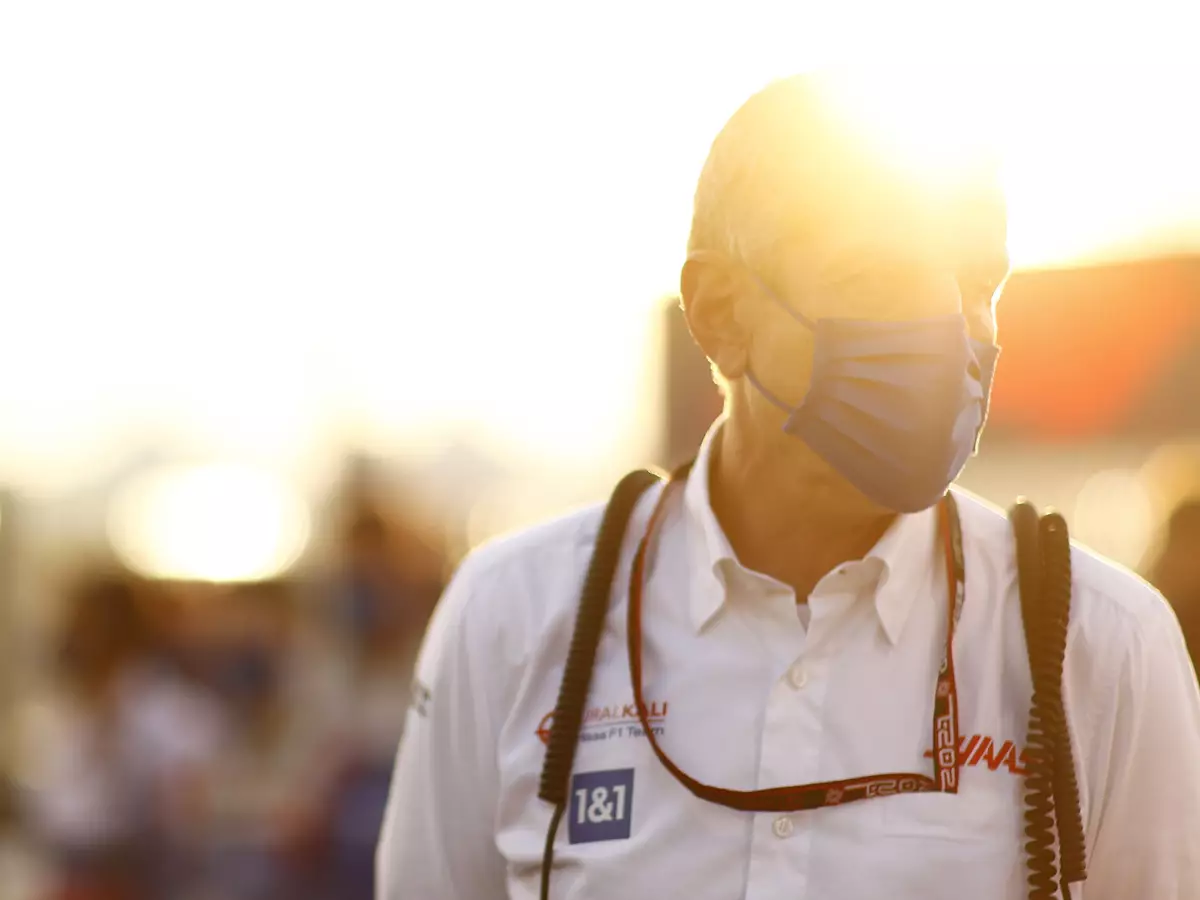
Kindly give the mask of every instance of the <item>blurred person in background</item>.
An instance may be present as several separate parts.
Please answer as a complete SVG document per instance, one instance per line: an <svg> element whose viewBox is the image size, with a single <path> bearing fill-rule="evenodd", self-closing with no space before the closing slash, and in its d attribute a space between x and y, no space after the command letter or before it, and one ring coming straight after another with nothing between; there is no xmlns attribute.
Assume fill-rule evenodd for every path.
<svg viewBox="0 0 1200 900"><path fill-rule="evenodd" d="M1164 545L1148 573L1148 580L1157 587L1172 605L1178 617L1195 666L1200 660L1200 495L1182 500L1173 511L1166 525Z"/></svg>
<svg viewBox="0 0 1200 900"><path fill-rule="evenodd" d="M35 846L31 845L30 837L20 815L18 793L9 772L5 771L0 787L0 896L7 900L32 900L46 896L44 866Z"/></svg>
<svg viewBox="0 0 1200 900"><path fill-rule="evenodd" d="M205 818L209 853L204 896L237 900L267 900L309 897L318 861L315 852L328 776L329 735L332 729L328 704L314 700L310 680L302 670L310 660L297 650L303 624L294 585L282 582L238 585L213 598L205 662L208 679L221 699L228 722L228 735L218 759Z"/></svg>
<svg viewBox="0 0 1200 900"><path fill-rule="evenodd" d="M338 631L343 634L346 666L346 716L342 726L341 769L332 793L328 835L333 896L347 900L367 900L374 896L374 853L387 799L395 748L402 732L416 650L431 610L442 589L443 561L416 525L399 516L387 518L369 502L356 503L343 537L343 569L334 586L333 605Z"/></svg>
<svg viewBox="0 0 1200 900"><path fill-rule="evenodd" d="M218 713L197 687L184 683L157 664L162 651L149 609L156 598L153 591L123 573L101 573L85 577L69 592L56 662L56 682L47 701L36 704L26 734L22 763L26 807L33 832L50 857L59 897L84 900L149 900L177 896L173 888L196 873L193 838L206 774L215 748Z"/></svg>
<svg viewBox="0 0 1200 900"><path fill-rule="evenodd" d="M229 717L205 677L203 656L206 644L208 591L193 585L156 585L148 616L154 637L145 659L144 697L139 706L140 729L151 736L146 745L160 748L154 765L165 772L161 817L163 843L153 863L157 871L157 898L182 898L181 888L195 882L203 868L205 814L220 753L228 741Z"/></svg>
<svg viewBox="0 0 1200 900"><path fill-rule="evenodd" d="M571 771L556 775L565 797L553 805L540 798L539 783L584 583L604 509L595 505L479 547L459 566L427 632L379 848L379 900L621 897L1022 900L1029 894L1025 791L1047 761L1026 733L1032 692L1012 529L1003 512L951 486L975 449L985 422L997 356L996 306L1008 273L1005 205L996 168L985 159L934 183L913 178L892 155L868 144L816 74L775 81L744 104L717 135L699 178L681 287L684 315L725 392L725 410L701 443L695 463L646 491L621 544ZM1116 565L1076 547L1070 551L1073 591L1062 683L1083 821L1087 879L1070 889L1052 873L1036 895L1102 900L1193 900L1200 885L1200 695L1177 621L1160 595ZM1062 826L1035 842L1053 863Z"/></svg>

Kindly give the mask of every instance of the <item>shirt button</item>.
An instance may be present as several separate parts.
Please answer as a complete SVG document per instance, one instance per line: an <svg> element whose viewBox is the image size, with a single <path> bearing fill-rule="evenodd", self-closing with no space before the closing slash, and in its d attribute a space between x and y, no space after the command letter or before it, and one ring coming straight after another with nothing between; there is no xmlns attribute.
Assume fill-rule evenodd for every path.
<svg viewBox="0 0 1200 900"><path fill-rule="evenodd" d="M807 673L803 667L798 665L792 668L788 674L788 679L793 688L798 690L804 688L807 683L808 679Z"/></svg>
<svg viewBox="0 0 1200 900"><path fill-rule="evenodd" d="M773 832L777 838L786 839L793 835L794 829L794 824L792 819L787 816L779 816L773 823Z"/></svg>

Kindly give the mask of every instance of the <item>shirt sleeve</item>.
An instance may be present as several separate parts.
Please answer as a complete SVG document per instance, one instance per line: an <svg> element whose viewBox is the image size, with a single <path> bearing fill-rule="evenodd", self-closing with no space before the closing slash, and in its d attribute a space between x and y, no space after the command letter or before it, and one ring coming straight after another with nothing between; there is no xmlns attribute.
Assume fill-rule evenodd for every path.
<svg viewBox="0 0 1200 900"><path fill-rule="evenodd" d="M1159 602L1139 618L1138 626L1124 643L1129 648L1117 681L1114 738L1094 846L1089 855L1086 900L1124 900L1131 897L1152 897L1173 900L1195 897L1200 880L1200 691L1176 618L1165 602Z"/></svg>
<svg viewBox="0 0 1200 900"><path fill-rule="evenodd" d="M488 900L505 898L505 864L495 844L494 825L498 791L496 740L500 712L496 704L495 684L502 679L492 659L496 637L479 618L475 599L485 584L469 575L469 558L446 590L433 615L417 661L411 701L395 767L390 795L377 849L376 900L456 900L461 897Z"/></svg>

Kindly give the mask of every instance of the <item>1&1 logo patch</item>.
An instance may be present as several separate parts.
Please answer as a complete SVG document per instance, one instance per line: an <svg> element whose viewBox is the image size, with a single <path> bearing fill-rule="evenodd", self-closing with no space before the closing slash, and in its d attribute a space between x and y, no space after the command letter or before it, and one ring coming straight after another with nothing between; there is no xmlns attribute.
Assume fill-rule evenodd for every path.
<svg viewBox="0 0 1200 900"><path fill-rule="evenodd" d="M574 774L572 778L569 814L569 843L574 844L612 840L629 839L631 831L634 773L633 768Z"/></svg>

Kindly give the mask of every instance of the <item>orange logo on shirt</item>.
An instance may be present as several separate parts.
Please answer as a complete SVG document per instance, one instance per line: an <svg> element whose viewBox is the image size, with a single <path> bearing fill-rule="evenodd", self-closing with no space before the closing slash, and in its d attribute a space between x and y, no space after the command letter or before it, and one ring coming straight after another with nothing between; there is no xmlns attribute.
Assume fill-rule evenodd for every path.
<svg viewBox="0 0 1200 900"><path fill-rule="evenodd" d="M581 730L581 740L600 739L604 737L644 736L636 703L591 707L584 711ZM662 725L667 717L669 703L654 701L645 706L646 718L653 729L656 737L662 734ZM535 732L543 744L548 744L555 711L551 711L542 718Z"/></svg>
<svg viewBox="0 0 1200 900"><path fill-rule="evenodd" d="M1028 750L1018 751L1014 743L1007 740L999 744L987 735L973 735L969 739L960 735L958 739L957 758L959 765L977 766L981 763L985 763L991 771L997 771L1003 765L1014 775L1025 775L1029 761ZM933 759L933 750L926 750L923 757Z"/></svg>

